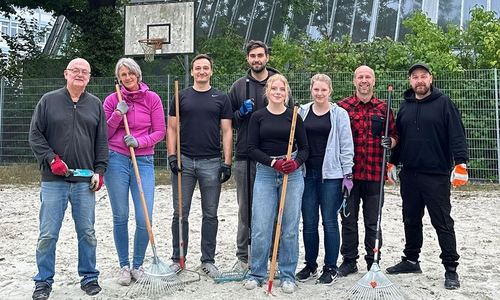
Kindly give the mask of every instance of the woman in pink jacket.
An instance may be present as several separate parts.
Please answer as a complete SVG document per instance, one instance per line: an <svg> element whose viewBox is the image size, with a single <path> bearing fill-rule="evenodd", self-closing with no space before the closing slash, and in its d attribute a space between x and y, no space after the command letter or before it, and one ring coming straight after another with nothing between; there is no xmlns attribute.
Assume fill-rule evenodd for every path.
<svg viewBox="0 0 500 300"><path fill-rule="evenodd" d="M148 86L141 81L142 75L139 65L133 60L129 58L122 58L117 62L115 73L122 86L121 91L123 101L119 102L116 92L105 98L104 109L107 118L109 150L109 165L104 177L113 213L113 229L115 245L117 250L120 266L118 281L119 285L129 285L132 280L138 280L143 274L145 270L142 266L149 241L146 223L130 153L129 146L134 148L142 185L150 220L152 220L155 182L153 157L155 144L163 140L166 130L164 112L161 100L157 94L149 90ZM135 211L136 228L133 243L133 257L131 266L129 258L129 233L128 229L129 209L129 190L131 195ZM131 134L126 135L123 118L126 115Z"/></svg>

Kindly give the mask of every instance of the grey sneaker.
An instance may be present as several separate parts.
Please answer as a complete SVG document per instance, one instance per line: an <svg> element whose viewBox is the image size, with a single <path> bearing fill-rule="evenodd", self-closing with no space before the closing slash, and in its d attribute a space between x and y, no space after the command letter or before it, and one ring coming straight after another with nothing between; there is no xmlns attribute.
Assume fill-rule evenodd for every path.
<svg viewBox="0 0 500 300"><path fill-rule="evenodd" d="M35 286L35 289L33 293L32 298L34 300L47 300L49 297L52 289L50 285L48 283L44 282L37 282Z"/></svg>
<svg viewBox="0 0 500 300"><path fill-rule="evenodd" d="M406 257L402 257L402 261L395 265L386 269L387 274L394 274L413 273L422 273L418 260L416 263L409 262Z"/></svg>
<svg viewBox="0 0 500 300"><path fill-rule="evenodd" d="M143 266L140 266L138 269L134 269L130 271L132 279L136 281L138 281L143 277L144 273L145 270L144 270Z"/></svg>
<svg viewBox="0 0 500 300"><path fill-rule="evenodd" d="M260 286L259 282L255 279L248 279L244 282L243 286L248 290L252 290L255 289L255 288Z"/></svg>
<svg viewBox="0 0 500 300"><path fill-rule="evenodd" d="M182 269L179 262L173 262L169 267L173 273L178 274L181 270L182 272Z"/></svg>
<svg viewBox="0 0 500 300"><path fill-rule="evenodd" d="M233 266L233 271L244 271L248 270L248 263L240 260L238 259Z"/></svg>
<svg viewBox="0 0 500 300"><path fill-rule="evenodd" d="M201 270L208 276L212 278L215 278L220 276L220 272L216 266L214 264L210 263L202 263L201 266Z"/></svg>
<svg viewBox="0 0 500 300"><path fill-rule="evenodd" d="M131 281L131 275L129 266L124 266L120 269L118 278L117 280L118 284L125 286L126 286L130 285Z"/></svg>

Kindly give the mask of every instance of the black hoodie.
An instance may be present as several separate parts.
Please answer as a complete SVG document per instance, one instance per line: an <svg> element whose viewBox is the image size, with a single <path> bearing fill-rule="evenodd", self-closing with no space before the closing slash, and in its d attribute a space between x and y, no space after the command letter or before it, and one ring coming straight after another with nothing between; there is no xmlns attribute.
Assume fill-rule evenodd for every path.
<svg viewBox="0 0 500 300"><path fill-rule="evenodd" d="M234 114L232 123L234 128L238 131L235 150L235 160L243 160L247 158L247 133L248 123L251 114L243 115L239 112L239 110L243 102L247 99L246 92L246 79L249 78L249 98L253 98L254 105L253 107L253 111L257 111L259 109L267 106L267 100L265 96L265 86L269 77L279 73L278 71L270 67L266 67L268 72L268 76L265 80L261 81L256 80L251 74L251 69L248 69L247 74L234 82L228 94ZM293 107L293 100L291 95L289 95L289 107Z"/></svg>
<svg viewBox="0 0 500 300"><path fill-rule="evenodd" d="M403 168L418 172L449 175L454 165L467 162L469 158L464 126L462 122L460 112L453 102L437 88L431 84L431 94L423 99L416 99L414 91L410 88L404 92L404 100L401 104L397 116L396 125L399 136L399 141L397 145L392 151L390 162L396 165L401 162Z"/></svg>

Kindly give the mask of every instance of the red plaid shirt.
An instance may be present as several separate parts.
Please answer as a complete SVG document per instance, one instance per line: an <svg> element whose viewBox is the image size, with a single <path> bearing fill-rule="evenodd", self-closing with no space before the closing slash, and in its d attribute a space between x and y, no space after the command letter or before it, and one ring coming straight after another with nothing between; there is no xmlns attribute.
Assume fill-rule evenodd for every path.
<svg viewBox="0 0 500 300"><path fill-rule="evenodd" d="M373 96L369 102L364 103L354 94L352 97L348 97L338 102L339 106L347 110L350 119L354 145L354 156L353 177L356 180L380 181L381 169L383 157L383 148L381 145L381 138L384 134L385 128L385 120L387 112L387 104ZM388 136L394 138L397 143L398 139L393 114L391 110L389 121L389 127Z"/></svg>

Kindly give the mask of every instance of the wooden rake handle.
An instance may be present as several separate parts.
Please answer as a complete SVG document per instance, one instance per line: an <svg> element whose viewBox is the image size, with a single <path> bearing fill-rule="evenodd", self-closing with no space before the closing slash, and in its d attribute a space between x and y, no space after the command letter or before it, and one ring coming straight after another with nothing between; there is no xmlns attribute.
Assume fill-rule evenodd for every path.
<svg viewBox="0 0 500 300"><path fill-rule="evenodd" d="M183 216L182 203L182 175L180 171L177 174L178 198L178 202L179 236L179 260L180 268L183 269L185 268L184 252L183 227ZM180 129L180 118L179 95L178 80L176 79L174 83L175 104L176 112L176 144L177 164L178 170L181 170L182 165L181 158Z"/></svg>
<svg viewBox="0 0 500 300"><path fill-rule="evenodd" d="M279 243L283 213L285 202L287 185L288 181L289 174L284 174L283 181L281 196L279 207L278 216L275 235L274 240L274 245L269 277L267 294L272 294L272 288L274 277L275 268ZM294 139L298 108L299 107L295 106L293 112L291 127L288 146L286 157L287 160L290 160L293 147L293 143Z"/></svg>

